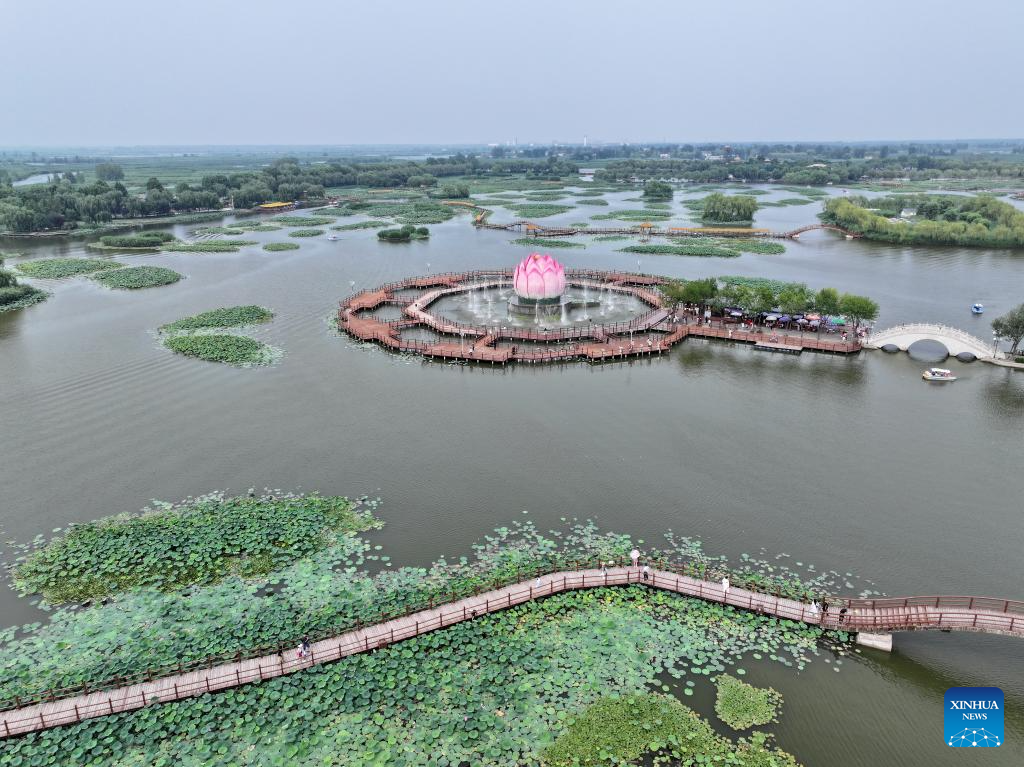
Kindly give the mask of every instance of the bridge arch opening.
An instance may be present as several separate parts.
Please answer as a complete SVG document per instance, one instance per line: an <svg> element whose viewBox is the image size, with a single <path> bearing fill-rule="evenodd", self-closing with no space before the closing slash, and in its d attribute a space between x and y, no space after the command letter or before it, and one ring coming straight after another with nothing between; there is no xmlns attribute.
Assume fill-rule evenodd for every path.
<svg viewBox="0 0 1024 767"><path fill-rule="evenodd" d="M923 362L943 362L950 356L948 347L940 341L933 339L921 339L910 344L907 351L911 358Z"/></svg>

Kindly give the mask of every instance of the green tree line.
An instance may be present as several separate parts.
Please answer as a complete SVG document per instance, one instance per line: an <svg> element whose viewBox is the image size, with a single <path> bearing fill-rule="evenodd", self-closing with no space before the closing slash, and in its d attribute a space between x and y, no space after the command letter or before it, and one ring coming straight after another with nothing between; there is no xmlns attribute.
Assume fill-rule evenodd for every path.
<svg viewBox="0 0 1024 767"><path fill-rule="evenodd" d="M949 244L967 246L1014 248L1024 247L1024 212L1007 203L989 196L966 197L958 196L918 195L871 199L858 196L834 198L827 201L822 216L824 221L858 233L869 239L893 243L920 244ZM904 208L916 209L913 221L890 220Z"/></svg>
<svg viewBox="0 0 1024 767"><path fill-rule="evenodd" d="M844 315L856 325L874 320L878 317L879 306L872 298L841 292L828 286L815 292L802 283L788 283L759 278L711 278L669 281L661 290L673 302L721 308L738 308L752 316L777 310L790 315L814 311L827 316Z"/></svg>

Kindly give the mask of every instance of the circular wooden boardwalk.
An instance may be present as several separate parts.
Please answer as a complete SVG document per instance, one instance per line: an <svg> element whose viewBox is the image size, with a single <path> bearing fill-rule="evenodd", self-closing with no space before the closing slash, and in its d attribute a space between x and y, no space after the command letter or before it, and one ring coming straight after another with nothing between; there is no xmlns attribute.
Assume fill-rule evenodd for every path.
<svg viewBox="0 0 1024 767"><path fill-rule="evenodd" d="M783 333L771 341L761 329L745 331L736 326L704 325L687 316L674 314L657 288L666 282L665 278L644 274L594 270L566 270L567 283L582 289L630 295L650 308L627 322L589 323L553 328L521 328L491 324L463 324L431 312L430 306L445 296L469 291L512 286L512 270L482 270L415 277L353 294L339 303L338 327L358 340L376 343L395 352L419 354L428 358L504 365L511 362L532 363L586 361L595 362L621 360L662 354L687 337L694 336L752 345L770 351L810 351L849 355L862 350L859 341L829 341L814 333ZM384 320L373 313L383 306L401 306L402 319ZM438 334L440 340L428 341L405 337L406 332L421 327Z"/></svg>
<svg viewBox="0 0 1024 767"><path fill-rule="evenodd" d="M611 567L542 573L484 592L388 618L373 626L358 627L312 643L307 657L301 658L290 648L232 661L212 663L193 669L135 682L77 694L52 693L45 700L0 711L0 737L9 737L226 689L294 673L315 665L387 647L391 644L539 598L571 590L637 584L830 629L852 632L883 632L928 629L978 631L1024 637L1024 602L982 597L914 597L871 600L829 599L830 611L824 614L805 602L734 586L727 589L720 583L665 569L652 569L646 580L638 567Z"/></svg>

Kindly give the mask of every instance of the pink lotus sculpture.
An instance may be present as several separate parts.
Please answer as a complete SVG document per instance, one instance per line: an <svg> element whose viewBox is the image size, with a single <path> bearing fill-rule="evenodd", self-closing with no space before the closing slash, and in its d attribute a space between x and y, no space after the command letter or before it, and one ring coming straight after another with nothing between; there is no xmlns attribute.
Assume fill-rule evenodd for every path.
<svg viewBox="0 0 1024 767"><path fill-rule="evenodd" d="M523 298L535 300L555 298L560 296L564 293L566 286L564 267L548 254L532 253L516 266L513 279L513 286L517 295Z"/></svg>

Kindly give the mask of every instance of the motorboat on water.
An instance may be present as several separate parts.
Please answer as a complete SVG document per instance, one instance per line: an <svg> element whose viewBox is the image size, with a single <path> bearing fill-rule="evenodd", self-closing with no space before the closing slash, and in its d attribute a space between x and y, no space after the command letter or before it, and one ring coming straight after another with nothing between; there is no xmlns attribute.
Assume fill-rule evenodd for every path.
<svg viewBox="0 0 1024 767"><path fill-rule="evenodd" d="M331 234L326 238L331 241L335 241L338 240L338 236L334 234Z"/></svg>
<svg viewBox="0 0 1024 767"><path fill-rule="evenodd" d="M983 304L978 303L974 303L971 307L971 312L976 315L979 315L983 313L985 309Z"/></svg>
<svg viewBox="0 0 1024 767"><path fill-rule="evenodd" d="M938 381L942 382L949 381L954 381L958 379L950 370L939 368L931 368L922 374L922 379L929 381Z"/></svg>

